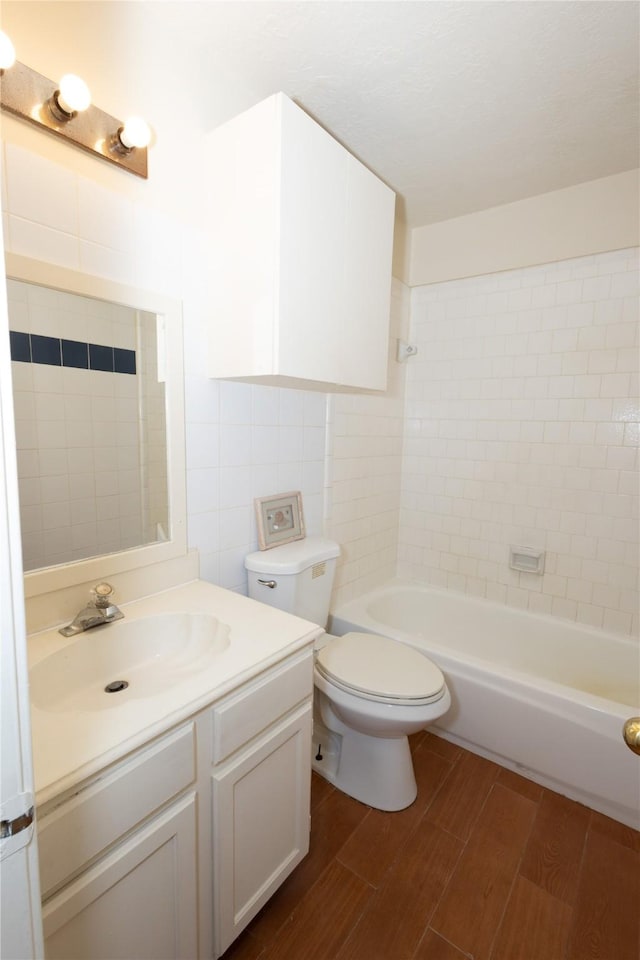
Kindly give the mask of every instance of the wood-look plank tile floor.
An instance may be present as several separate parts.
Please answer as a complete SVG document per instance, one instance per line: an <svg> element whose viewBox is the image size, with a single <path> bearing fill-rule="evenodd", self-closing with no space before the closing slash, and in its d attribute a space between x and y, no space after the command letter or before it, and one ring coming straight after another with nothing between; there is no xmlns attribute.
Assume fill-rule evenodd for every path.
<svg viewBox="0 0 640 960"><path fill-rule="evenodd" d="M424 731L411 738L418 789L417 801L404 811L386 814L355 801L313 774L311 847L309 854L226 953L223 960L529 960L640 960L640 833Z"/></svg>

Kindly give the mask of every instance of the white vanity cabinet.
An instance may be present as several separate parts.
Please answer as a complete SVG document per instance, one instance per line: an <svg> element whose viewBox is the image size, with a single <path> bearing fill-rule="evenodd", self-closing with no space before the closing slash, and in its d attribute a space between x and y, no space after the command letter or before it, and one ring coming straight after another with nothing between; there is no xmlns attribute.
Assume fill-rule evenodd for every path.
<svg viewBox="0 0 640 960"><path fill-rule="evenodd" d="M329 389L337 387L385 390L387 376L392 252L395 194L284 94L278 93L210 133L207 144L207 166L210 176L209 223L212 239L210 286L211 306L209 376L308 387L308 380Z"/></svg>
<svg viewBox="0 0 640 960"><path fill-rule="evenodd" d="M310 643L239 685L179 725L39 807L37 818L46 960L206 960L220 956L309 850L313 655Z"/></svg>
<svg viewBox="0 0 640 960"><path fill-rule="evenodd" d="M75 792L48 803L38 816L38 830L46 960L181 960L198 957L195 728L191 722L80 786Z"/></svg>
<svg viewBox="0 0 640 960"><path fill-rule="evenodd" d="M219 703L212 711L213 733L212 805L213 831L214 954L219 957L234 940L306 854L309 848L313 669L312 651L307 650Z"/></svg>

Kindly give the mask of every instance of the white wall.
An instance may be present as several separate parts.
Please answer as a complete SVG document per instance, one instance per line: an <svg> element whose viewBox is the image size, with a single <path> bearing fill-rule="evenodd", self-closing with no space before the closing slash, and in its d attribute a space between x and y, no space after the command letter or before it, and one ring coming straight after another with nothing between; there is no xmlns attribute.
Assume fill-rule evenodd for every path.
<svg viewBox="0 0 640 960"><path fill-rule="evenodd" d="M638 449L640 422L638 371L638 250L630 249L412 289L411 335L419 345L419 356L407 364L406 412L399 556L399 574L539 612L548 613L620 632L638 630ZM545 575L516 573L508 567L508 545L527 545L547 551Z"/></svg>
<svg viewBox="0 0 640 960"><path fill-rule="evenodd" d="M156 138L149 154L149 178L146 182L3 113L2 201L6 250L172 297L182 302L185 342L186 442L189 546L201 550L201 576L231 588L245 590L244 553L258 547L252 498L291 489L302 490L309 533L322 533L326 415L326 396L321 394L211 381L205 373L208 333L206 248L202 200L206 180L202 130L188 83L189 65L180 62L180 49L166 50L166 40L154 32L153 11L138 3L3 3L2 27L12 36L19 59L52 79L71 69L86 78L98 106L120 117L139 112L149 118ZM216 108L221 116L242 92L237 84L216 90Z"/></svg>
<svg viewBox="0 0 640 960"><path fill-rule="evenodd" d="M185 341L187 493L189 545L200 550L202 577L231 588L245 590L246 579L241 560L248 551L258 547L252 498L291 489L302 490L309 533L322 533L326 407L325 394L211 381L206 376L207 313L202 301L202 280L207 266L201 263L201 234L178 222L112 192L67 169L11 143L5 143L5 247L9 251L139 287L138 278L144 275L147 287L183 300ZM180 250L182 260L176 264L173 251Z"/></svg>
<svg viewBox="0 0 640 960"><path fill-rule="evenodd" d="M416 228L411 232L411 250L408 283L412 286L480 275L527 266L568 259L603 251L628 248L640 243L640 215L639 170L633 170L453 219Z"/></svg>

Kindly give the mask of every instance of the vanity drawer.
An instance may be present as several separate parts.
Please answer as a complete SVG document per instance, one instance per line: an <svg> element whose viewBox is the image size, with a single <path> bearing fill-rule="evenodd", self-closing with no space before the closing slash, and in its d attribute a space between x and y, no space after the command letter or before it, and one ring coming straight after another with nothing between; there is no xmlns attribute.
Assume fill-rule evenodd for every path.
<svg viewBox="0 0 640 960"><path fill-rule="evenodd" d="M194 724L190 723L151 746L140 751L103 775L81 787L77 792L38 819L38 839L42 896L46 897L65 880L73 875L193 782L196 776Z"/></svg>
<svg viewBox="0 0 640 960"><path fill-rule="evenodd" d="M272 724L306 698L313 697L313 652L310 648L292 660L274 669L254 683L243 687L242 692L228 697L213 708L213 763L219 763Z"/></svg>

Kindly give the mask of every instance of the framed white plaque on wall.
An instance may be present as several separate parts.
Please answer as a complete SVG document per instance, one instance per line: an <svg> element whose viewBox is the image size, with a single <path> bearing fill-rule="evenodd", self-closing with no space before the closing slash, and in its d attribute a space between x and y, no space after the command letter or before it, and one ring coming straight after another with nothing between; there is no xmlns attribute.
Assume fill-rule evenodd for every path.
<svg viewBox="0 0 640 960"><path fill-rule="evenodd" d="M266 550L281 544L303 539L305 534L302 498L300 490L286 493L255 499L259 550Z"/></svg>

